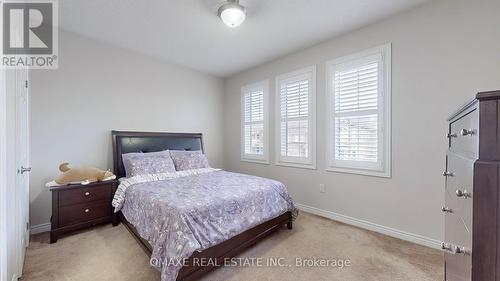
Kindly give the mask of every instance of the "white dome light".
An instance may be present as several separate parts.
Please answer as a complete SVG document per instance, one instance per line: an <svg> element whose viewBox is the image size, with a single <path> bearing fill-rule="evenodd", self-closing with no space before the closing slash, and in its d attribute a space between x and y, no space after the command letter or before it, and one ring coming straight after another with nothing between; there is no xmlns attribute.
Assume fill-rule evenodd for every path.
<svg viewBox="0 0 500 281"><path fill-rule="evenodd" d="M228 2L220 7L218 11L218 15L224 23L228 26L233 28L238 26L242 24L246 17L246 12L245 8L241 5L239 3L237 0L229 0Z"/></svg>

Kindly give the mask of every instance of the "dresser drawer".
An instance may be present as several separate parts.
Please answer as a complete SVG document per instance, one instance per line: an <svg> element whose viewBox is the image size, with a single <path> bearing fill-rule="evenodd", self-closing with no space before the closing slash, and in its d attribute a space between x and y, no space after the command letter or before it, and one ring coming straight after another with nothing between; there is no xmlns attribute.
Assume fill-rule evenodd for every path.
<svg viewBox="0 0 500 281"><path fill-rule="evenodd" d="M77 204L100 200L111 200L112 189L110 185L100 185L102 186L89 187L73 189L69 189L64 191L61 191L59 195L59 206L64 206Z"/></svg>
<svg viewBox="0 0 500 281"><path fill-rule="evenodd" d="M478 109L476 108L468 113L464 115L460 118L450 124L449 134L450 138L450 150L457 153L462 154L466 156L474 159L478 157L479 130L479 118Z"/></svg>
<svg viewBox="0 0 500 281"><path fill-rule="evenodd" d="M471 243L472 236L466 229L460 217L453 213L446 214L445 223L445 240L449 247L452 247L452 250L445 252L446 281L470 281L471 279L472 260L471 255L471 246L466 245ZM454 253L453 254L455 247L465 248L468 252L467 254L461 253Z"/></svg>
<svg viewBox="0 0 500 281"><path fill-rule="evenodd" d="M59 217L60 221L60 226L65 226L104 217L111 216L112 213L110 201L106 200L101 201L95 201L86 203L60 207L60 213Z"/></svg>
<svg viewBox="0 0 500 281"><path fill-rule="evenodd" d="M451 246L456 247L464 247L469 250L471 249L471 241L472 237L470 232L468 232L465 226L460 217L453 213L447 213L445 219L445 242Z"/></svg>
<svg viewBox="0 0 500 281"><path fill-rule="evenodd" d="M453 215L457 216L457 218L463 225L469 236L466 241L456 241L461 243L461 246L465 246L469 248L472 246L472 225L473 203L473 168L475 160L470 159L452 152L447 152L447 170L453 174L452 176L448 176L446 182L446 188L445 205L453 211Z"/></svg>
<svg viewBox="0 0 500 281"><path fill-rule="evenodd" d="M472 257L469 255L457 254L445 253L445 264L446 272L445 281L470 281L472 277Z"/></svg>

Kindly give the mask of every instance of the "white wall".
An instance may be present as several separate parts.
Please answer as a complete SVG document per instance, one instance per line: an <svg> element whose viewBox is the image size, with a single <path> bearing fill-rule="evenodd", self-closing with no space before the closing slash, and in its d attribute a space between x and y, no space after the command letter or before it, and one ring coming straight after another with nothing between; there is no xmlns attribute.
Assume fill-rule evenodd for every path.
<svg viewBox="0 0 500 281"><path fill-rule="evenodd" d="M219 167L223 166L223 80L218 78L121 49L67 32L61 32L59 38L59 70L32 71L31 86L32 118L31 122L32 168L30 189L31 205L31 224L34 226L49 222L51 213L51 194L43 185L59 175L58 166L61 162L68 161L72 166L90 165L105 169L112 168L111 130L127 130L181 132L203 132L205 150L212 166Z"/></svg>
<svg viewBox="0 0 500 281"><path fill-rule="evenodd" d="M440 209L444 201L444 179L440 174L445 167L446 133L446 119L448 114L474 96L478 91L500 89L500 16L500 1L445 0L432 2L419 8L345 35L236 75L226 80L225 169L279 179L287 185L296 202L371 223L394 229L438 240L443 238L443 216ZM373 47L388 42L392 42L392 166L392 179L329 172L325 172L325 61ZM271 96L275 94L274 79L277 75L315 64L318 66L317 87L317 170L310 170L240 162L240 87L246 84L270 78ZM319 193L319 183L326 184L326 194ZM275 147L275 134L271 134L271 148ZM275 129L273 117L270 121L272 133ZM274 109L274 97L270 107ZM276 155L272 148L270 155Z"/></svg>

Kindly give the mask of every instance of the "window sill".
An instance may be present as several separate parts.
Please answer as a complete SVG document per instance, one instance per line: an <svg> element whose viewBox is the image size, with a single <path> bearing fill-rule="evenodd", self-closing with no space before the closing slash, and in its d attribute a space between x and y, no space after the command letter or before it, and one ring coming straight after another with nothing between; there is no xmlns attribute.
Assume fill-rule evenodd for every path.
<svg viewBox="0 0 500 281"><path fill-rule="evenodd" d="M243 162L253 163L260 164L264 164L268 165L270 164L269 160L253 159L241 158L240 161Z"/></svg>
<svg viewBox="0 0 500 281"><path fill-rule="evenodd" d="M360 175L376 177L389 178L391 178L391 173L388 171L375 171L349 168L331 167L327 167L325 171L343 173Z"/></svg>
<svg viewBox="0 0 500 281"><path fill-rule="evenodd" d="M293 163L286 162L279 162L275 163L276 166L289 167L305 169L316 170L316 165L312 164Z"/></svg>

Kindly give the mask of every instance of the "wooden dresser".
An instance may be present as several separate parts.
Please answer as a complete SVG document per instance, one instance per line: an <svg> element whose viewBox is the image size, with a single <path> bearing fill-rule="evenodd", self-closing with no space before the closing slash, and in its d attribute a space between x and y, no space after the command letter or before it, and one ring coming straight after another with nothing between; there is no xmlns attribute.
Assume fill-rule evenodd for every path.
<svg viewBox="0 0 500 281"><path fill-rule="evenodd" d="M72 185L56 187L51 187L52 197L52 211L51 224L50 243L55 243L60 235L71 231L88 227L98 224L111 222L114 219L111 202L117 187L117 181L113 181L99 182L86 185Z"/></svg>
<svg viewBox="0 0 500 281"><path fill-rule="evenodd" d="M445 240L442 245L445 255L445 280L450 281L464 280L483 281L491 281L500 280L500 254L500 233L499 224L500 182L500 91L478 93L475 99L460 109L448 119L449 125L448 131L449 145L446 158L446 171L442 174L446 177L445 200L445 206L441 209L445 214Z"/></svg>

